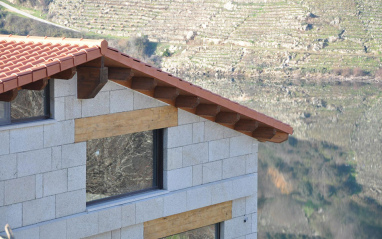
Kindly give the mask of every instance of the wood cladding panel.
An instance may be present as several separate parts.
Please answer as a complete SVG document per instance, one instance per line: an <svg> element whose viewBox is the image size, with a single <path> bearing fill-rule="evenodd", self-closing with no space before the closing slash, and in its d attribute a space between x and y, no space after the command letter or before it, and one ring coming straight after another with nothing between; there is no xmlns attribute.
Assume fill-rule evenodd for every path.
<svg viewBox="0 0 382 239"><path fill-rule="evenodd" d="M75 142L80 142L89 140L114 136L150 130L177 126L178 122L178 117L177 108L172 106L166 106L162 107L152 108L133 111L110 114L78 119L75 120Z"/></svg>
<svg viewBox="0 0 382 239"><path fill-rule="evenodd" d="M228 220L232 218L232 201L222 203L178 214L149 221L144 223L144 239L156 239L176 234L198 228Z"/></svg>

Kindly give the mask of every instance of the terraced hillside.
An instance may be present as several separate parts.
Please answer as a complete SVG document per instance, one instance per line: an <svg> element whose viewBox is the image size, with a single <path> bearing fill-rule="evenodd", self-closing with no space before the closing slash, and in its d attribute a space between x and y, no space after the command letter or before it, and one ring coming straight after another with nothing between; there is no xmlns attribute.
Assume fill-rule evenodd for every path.
<svg viewBox="0 0 382 239"><path fill-rule="evenodd" d="M124 37L147 35L151 41L159 42L156 54L172 55L163 59L161 68L173 72L187 72L194 75L201 70L216 75L255 75L266 72L283 71L291 69L301 69L305 71L324 72L337 68L350 68L359 67L371 73L382 66L381 58L382 44L382 5L380 0L325 0L321 1L277 0L268 1L258 0L238 0L234 1L220 0L173 0L169 1L135 0L130 1L112 0L54 0L50 5L50 14L55 22L81 30L101 34Z"/></svg>

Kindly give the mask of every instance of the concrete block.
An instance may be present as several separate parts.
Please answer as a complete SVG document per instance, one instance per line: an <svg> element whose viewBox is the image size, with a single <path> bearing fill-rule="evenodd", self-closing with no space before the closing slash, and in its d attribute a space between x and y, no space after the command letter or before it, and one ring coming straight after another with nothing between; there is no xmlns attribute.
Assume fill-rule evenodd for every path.
<svg viewBox="0 0 382 239"><path fill-rule="evenodd" d="M0 206L1 208L4 204L4 199L5 193L4 189L5 185L4 181L0 181Z"/></svg>
<svg viewBox="0 0 382 239"><path fill-rule="evenodd" d="M218 181L222 179L222 161L218 160L220 161L216 161L203 164L203 184L209 183L211 182Z"/></svg>
<svg viewBox="0 0 382 239"><path fill-rule="evenodd" d="M35 199L36 190L35 187L36 180L34 174L33 176L29 176L10 180L9 181L5 181L5 185L4 193L5 191L4 204L7 205L17 203L30 200Z"/></svg>
<svg viewBox="0 0 382 239"><path fill-rule="evenodd" d="M0 155L2 155L9 154L10 150L10 134L9 130L5 130L7 131L0 131L0 142L3 142L0 145Z"/></svg>
<svg viewBox="0 0 382 239"><path fill-rule="evenodd" d="M257 225L258 220L257 219L257 213L253 213L252 216L252 232L258 232Z"/></svg>
<svg viewBox="0 0 382 239"><path fill-rule="evenodd" d="M206 121L205 124L205 141L210 141L214 140L223 139L224 137L224 130L225 132L224 126L222 126L214 122L208 121Z"/></svg>
<svg viewBox="0 0 382 239"><path fill-rule="evenodd" d="M111 233L111 239L121 239L121 230L119 229L117 230L113 230Z"/></svg>
<svg viewBox="0 0 382 239"><path fill-rule="evenodd" d="M128 111L132 111L134 108L134 92L130 89L126 88L126 89L110 92L110 113L114 113Z"/></svg>
<svg viewBox="0 0 382 239"><path fill-rule="evenodd" d="M164 188L170 191L173 191L185 188L191 187L193 184L193 180L192 175L193 175L192 171L192 167L185 167L187 168L182 168L168 171L164 171Z"/></svg>
<svg viewBox="0 0 382 239"><path fill-rule="evenodd" d="M257 191L257 174L255 178L254 174L249 176L243 177L232 181L233 187L233 195L235 195L235 199L238 198L249 196L255 194Z"/></svg>
<svg viewBox="0 0 382 239"><path fill-rule="evenodd" d="M14 233L15 238L20 239L39 239L39 227L34 226L30 226L28 227L24 227L13 231Z"/></svg>
<svg viewBox="0 0 382 239"><path fill-rule="evenodd" d="M183 167L185 167L199 164L208 162L208 144L206 141L205 143L201 143L189 145L183 147Z"/></svg>
<svg viewBox="0 0 382 239"><path fill-rule="evenodd" d="M57 147L52 147L52 157L51 155L52 163L52 170L62 169L62 162L61 158L62 153L61 150L61 146L55 146Z"/></svg>
<svg viewBox="0 0 382 239"><path fill-rule="evenodd" d="M257 155L258 151L258 147L259 143L256 139L252 139L252 153Z"/></svg>
<svg viewBox="0 0 382 239"><path fill-rule="evenodd" d="M139 224L127 227L122 228L121 231L121 239L143 239L143 232L144 230L143 223L141 223Z"/></svg>
<svg viewBox="0 0 382 239"><path fill-rule="evenodd" d="M246 214L256 213L257 211L257 194L258 193L254 194L248 197L246 197Z"/></svg>
<svg viewBox="0 0 382 239"><path fill-rule="evenodd" d="M29 225L45 221L50 220L55 218L55 196L49 196L51 197L46 197L39 199L34 200L25 202L23 204L23 226Z"/></svg>
<svg viewBox="0 0 382 239"><path fill-rule="evenodd" d="M68 191L72 191L86 188L86 166L84 165L82 166L75 167L71 168L68 168Z"/></svg>
<svg viewBox="0 0 382 239"><path fill-rule="evenodd" d="M81 118L82 112L82 104L81 100L77 99L77 97L75 96L69 96L65 97L65 119L68 120L72 119Z"/></svg>
<svg viewBox="0 0 382 239"><path fill-rule="evenodd" d="M80 143L70 144L62 146L62 168L66 168L79 166L86 165L86 142L82 142Z"/></svg>
<svg viewBox="0 0 382 239"><path fill-rule="evenodd" d="M241 216L244 216L246 213L246 198L241 198L233 200L232 207L232 216L233 218Z"/></svg>
<svg viewBox="0 0 382 239"><path fill-rule="evenodd" d="M245 156L231 157L233 158L224 159L223 162L223 177L224 179L238 176L247 174L246 173L246 161L248 156L246 154Z"/></svg>
<svg viewBox="0 0 382 239"><path fill-rule="evenodd" d="M241 136L230 138L230 157L232 157L249 154L252 153L253 141L254 140L250 137L246 135L241 135Z"/></svg>
<svg viewBox="0 0 382 239"><path fill-rule="evenodd" d="M16 129L10 131L10 153L13 153L34 150L43 148L43 132L44 126L34 126L36 127L31 127Z"/></svg>
<svg viewBox="0 0 382 239"><path fill-rule="evenodd" d="M65 120L65 97L59 97L54 99L53 109L51 110L53 114L53 116L56 121L60 121Z"/></svg>
<svg viewBox="0 0 382 239"><path fill-rule="evenodd" d="M181 109L178 109L178 125L181 125L195 123L200 122L200 117L196 115Z"/></svg>
<svg viewBox="0 0 382 239"><path fill-rule="evenodd" d="M77 75L75 75L72 79L68 80L64 80L56 79L54 80L53 85L54 90L53 95L55 97L59 97L73 95L75 96L77 92Z"/></svg>
<svg viewBox="0 0 382 239"><path fill-rule="evenodd" d="M86 99L82 100L82 117L87 117L100 115L109 114L110 112L110 103L109 92L107 91L105 92L99 92L94 98L90 99Z"/></svg>
<svg viewBox="0 0 382 239"><path fill-rule="evenodd" d="M180 192L168 195L169 196L164 197L164 217L180 213L187 211L187 192L183 191L184 192Z"/></svg>
<svg viewBox="0 0 382 239"><path fill-rule="evenodd" d="M224 224L223 231L224 239L228 239L235 238L249 234L252 232L252 217L247 215L239 217L238 217L225 221Z"/></svg>
<svg viewBox="0 0 382 239"><path fill-rule="evenodd" d="M0 181L5 180L16 178L17 169L17 165L16 154L12 154L8 155L0 156L0 166L1 164L0 171Z"/></svg>
<svg viewBox="0 0 382 239"><path fill-rule="evenodd" d="M201 185L203 182L203 165L201 164L197 165L192 166L192 186L194 186Z"/></svg>
<svg viewBox="0 0 382 239"><path fill-rule="evenodd" d="M63 121L48 125L44 125L44 147L49 147L61 145L66 144L74 143L74 120L66 120L68 121Z"/></svg>
<svg viewBox="0 0 382 239"><path fill-rule="evenodd" d="M22 205L20 202L19 204L15 204L7 206L1 207L0 208L0 225L2 225L0 228L0 232L3 231L4 231L4 226L8 223L13 228L17 228L22 226Z"/></svg>
<svg viewBox="0 0 382 239"><path fill-rule="evenodd" d="M229 148L230 150L229 143L229 139L222 139L220 140L210 141L209 144L209 161L213 161L222 159L229 158Z"/></svg>
<svg viewBox="0 0 382 239"><path fill-rule="evenodd" d="M204 141L204 122L200 122L198 123L194 123L193 126L193 143L199 143Z"/></svg>
<svg viewBox="0 0 382 239"><path fill-rule="evenodd" d="M133 92L134 96L134 110L138 110L141 109L158 107L168 105L160 101L145 95L136 91Z"/></svg>
<svg viewBox="0 0 382 239"><path fill-rule="evenodd" d="M163 197L158 197L160 198L155 198L139 202L136 203L136 223L140 223L151 220L163 217Z"/></svg>
<svg viewBox="0 0 382 239"><path fill-rule="evenodd" d="M130 89L123 86L112 81L108 81L101 90L101 92L106 91L113 91L117 90Z"/></svg>
<svg viewBox="0 0 382 239"><path fill-rule="evenodd" d="M42 149L38 150L30 151L23 153L19 153L17 156L17 171L18 177L21 177L35 174L47 172L51 170L51 149L49 148L45 148L47 149Z"/></svg>
<svg viewBox="0 0 382 239"><path fill-rule="evenodd" d="M56 218L66 216L77 213L84 212L86 209L86 192L84 189L80 190L65 193L56 195Z"/></svg>
<svg viewBox="0 0 382 239"><path fill-rule="evenodd" d="M231 129L227 127L221 126L224 127L224 138L229 138L233 137L242 136L243 134L235 130Z"/></svg>
<svg viewBox="0 0 382 239"><path fill-rule="evenodd" d="M52 195L66 192L68 188L68 174L67 169L63 169L63 170L54 171L46 173L43 176L43 192L44 197Z"/></svg>
<svg viewBox="0 0 382 239"><path fill-rule="evenodd" d="M88 237L84 238L85 239L111 239L111 233L110 231L108 232L103 233Z"/></svg>
<svg viewBox="0 0 382 239"><path fill-rule="evenodd" d="M257 233L253 233L246 235L246 238L244 239L257 239Z"/></svg>
<svg viewBox="0 0 382 239"><path fill-rule="evenodd" d="M255 154L251 154L247 156L246 161L246 174L249 174L257 172L258 168L258 160L257 153Z"/></svg>
<svg viewBox="0 0 382 239"><path fill-rule="evenodd" d="M187 210L193 210L198 208L205 207L211 205L211 192L210 187L204 186L199 186L199 187L188 190L187 191Z"/></svg>
<svg viewBox="0 0 382 239"><path fill-rule="evenodd" d="M52 222L47 222L49 223L40 226L40 239L66 239L66 231L67 229L66 224L66 220L59 220Z"/></svg>
<svg viewBox="0 0 382 239"><path fill-rule="evenodd" d="M186 125L178 126L174 127L170 127L165 131L165 135L167 143L167 148L173 148L192 144L192 136L193 138L192 131L192 126L193 125L190 124Z"/></svg>
<svg viewBox="0 0 382 239"><path fill-rule="evenodd" d="M43 194L43 175L41 174L37 174L36 177L36 198L42 198Z"/></svg>
<svg viewBox="0 0 382 239"><path fill-rule="evenodd" d="M175 148L165 149L164 152L164 170L171 170L179 168L183 167L182 166L182 156L183 154L182 147L177 147L179 148Z"/></svg>
<svg viewBox="0 0 382 239"><path fill-rule="evenodd" d="M77 239L95 235L98 233L98 213L88 213L90 214L86 214L78 215L78 216L67 219L67 238L73 239Z"/></svg>
<svg viewBox="0 0 382 239"><path fill-rule="evenodd" d="M98 233L102 233L107 232L121 228L121 208L120 206L116 206L111 208L105 209L98 212ZM111 233L110 236L111 238Z"/></svg>
<svg viewBox="0 0 382 239"><path fill-rule="evenodd" d="M123 205L121 208L121 227L126 227L132 225L134 225L136 222L136 206L134 202L133 204L131 204Z"/></svg>
<svg viewBox="0 0 382 239"><path fill-rule="evenodd" d="M225 182L221 182L213 184L210 186L211 190L211 196L212 204L215 204L225 202L234 199L233 190L233 186L232 181L223 181Z"/></svg>

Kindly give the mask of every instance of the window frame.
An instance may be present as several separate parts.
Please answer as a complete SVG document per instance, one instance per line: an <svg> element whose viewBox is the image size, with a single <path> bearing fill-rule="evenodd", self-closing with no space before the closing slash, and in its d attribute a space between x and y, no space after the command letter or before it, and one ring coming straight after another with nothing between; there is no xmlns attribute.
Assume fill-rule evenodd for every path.
<svg viewBox="0 0 382 239"><path fill-rule="evenodd" d="M139 194L147 192L159 190L163 189L163 151L164 151L163 147L163 143L164 129L154 129L153 132L153 187L141 190L121 194L94 200L86 202L86 206L91 206L103 203L111 202L119 199L126 198Z"/></svg>

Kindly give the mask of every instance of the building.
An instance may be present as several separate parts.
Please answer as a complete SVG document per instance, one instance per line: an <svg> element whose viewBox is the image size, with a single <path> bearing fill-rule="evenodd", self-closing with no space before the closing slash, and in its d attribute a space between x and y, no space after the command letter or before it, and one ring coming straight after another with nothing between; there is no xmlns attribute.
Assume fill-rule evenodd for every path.
<svg viewBox="0 0 382 239"><path fill-rule="evenodd" d="M210 225L211 233L221 238L257 238L257 153L258 141L284 142L293 131L290 126L170 75L109 47L104 40L65 39L33 37L0 36L0 111L1 115L0 138L0 225L10 224L17 238L71 238L160 238Z"/></svg>

